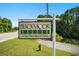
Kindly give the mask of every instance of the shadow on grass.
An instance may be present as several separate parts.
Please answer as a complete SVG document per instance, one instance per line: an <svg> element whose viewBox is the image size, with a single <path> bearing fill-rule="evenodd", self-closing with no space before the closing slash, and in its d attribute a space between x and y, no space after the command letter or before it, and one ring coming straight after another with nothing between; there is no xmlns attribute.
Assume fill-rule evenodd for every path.
<svg viewBox="0 0 79 59"><path fill-rule="evenodd" d="M79 45L79 40L71 39L65 38L60 42L67 43L74 44L75 45Z"/></svg>

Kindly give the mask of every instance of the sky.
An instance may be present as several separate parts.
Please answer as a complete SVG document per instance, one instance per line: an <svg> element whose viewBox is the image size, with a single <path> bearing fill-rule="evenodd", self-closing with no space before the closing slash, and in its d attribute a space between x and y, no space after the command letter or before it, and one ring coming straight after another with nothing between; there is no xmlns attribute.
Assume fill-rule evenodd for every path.
<svg viewBox="0 0 79 59"><path fill-rule="evenodd" d="M10 19L12 21L13 25L13 27L18 26L18 19L23 18L38 18L36 17L40 14L46 14L46 3L0 3L0 15L3 19L4 17ZM63 13L68 9L75 8L73 7L78 7L79 5L79 3L51 3L47 4L49 5L49 14L52 15L53 15L53 12L56 16L58 14L59 15Z"/></svg>

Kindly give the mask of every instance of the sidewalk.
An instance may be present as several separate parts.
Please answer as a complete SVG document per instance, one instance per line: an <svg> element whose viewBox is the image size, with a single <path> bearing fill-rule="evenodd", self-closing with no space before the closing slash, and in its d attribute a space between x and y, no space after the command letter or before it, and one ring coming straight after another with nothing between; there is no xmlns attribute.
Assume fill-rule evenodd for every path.
<svg viewBox="0 0 79 59"><path fill-rule="evenodd" d="M72 53L78 55L79 55L79 46L69 44L65 43L56 42L56 48L60 50L61 50ZM53 42L51 41L38 39L37 42L39 43L47 46L53 48Z"/></svg>

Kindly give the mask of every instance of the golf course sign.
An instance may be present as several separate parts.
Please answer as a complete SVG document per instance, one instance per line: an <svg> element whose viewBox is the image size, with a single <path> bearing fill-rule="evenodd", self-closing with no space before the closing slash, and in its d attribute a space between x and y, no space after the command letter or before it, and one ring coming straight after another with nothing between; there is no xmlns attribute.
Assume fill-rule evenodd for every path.
<svg viewBox="0 0 79 59"><path fill-rule="evenodd" d="M51 38L51 22L19 22L19 30L18 35L19 33L19 38Z"/></svg>

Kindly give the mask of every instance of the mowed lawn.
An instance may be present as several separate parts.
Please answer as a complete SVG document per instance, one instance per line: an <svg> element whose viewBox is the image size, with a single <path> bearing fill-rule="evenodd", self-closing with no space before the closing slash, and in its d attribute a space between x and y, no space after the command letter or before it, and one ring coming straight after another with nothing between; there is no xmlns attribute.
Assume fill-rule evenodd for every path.
<svg viewBox="0 0 79 59"><path fill-rule="evenodd" d="M0 56L52 56L53 55L52 51L53 53L52 48L44 46L45 45L40 46L42 47L42 50L41 51L37 51L38 49L39 42L38 44L37 41L34 39L21 39L15 38L1 43L0 44ZM71 53L59 50L56 51L58 57L59 56L61 55L62 56L70 56L74 55L72 54Z"/></svg>

